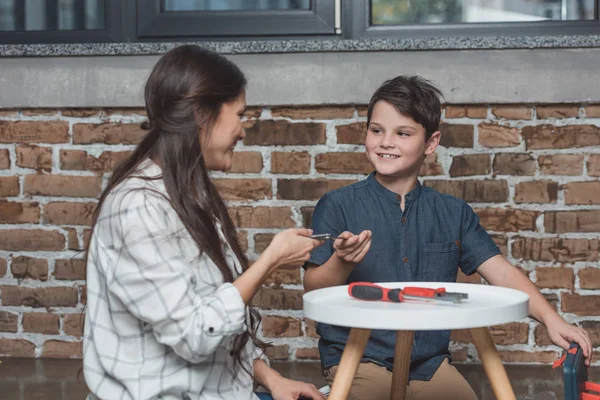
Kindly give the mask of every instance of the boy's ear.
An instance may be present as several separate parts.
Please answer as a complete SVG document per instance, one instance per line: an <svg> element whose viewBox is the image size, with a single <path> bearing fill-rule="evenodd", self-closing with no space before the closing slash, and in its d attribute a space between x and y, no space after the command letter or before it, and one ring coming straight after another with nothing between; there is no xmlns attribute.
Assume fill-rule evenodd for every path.
<svg viewBox="0 0 600 400"><path fill-rule="evenodd" d="M425 152L425 155L428 155L434 153L440 142L441 137L441 133L440 131L436 131L431 135L426 144Z"/></svg>

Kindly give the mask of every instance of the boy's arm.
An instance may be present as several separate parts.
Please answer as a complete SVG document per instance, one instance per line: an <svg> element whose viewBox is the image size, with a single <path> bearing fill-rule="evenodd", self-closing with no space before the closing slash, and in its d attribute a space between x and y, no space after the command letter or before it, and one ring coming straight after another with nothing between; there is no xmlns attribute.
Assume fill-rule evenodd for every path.
<svg viewBox="0 0 600 400"><path fill-rule="evenodd" d="M337 239L334 244L334 252L326 262L320 266L309 262L306 265L306 269L304 277L304 287L306 292L322 288L334 286L343 285L354 268L364 257L370 248L371 238L371 231L363 231L358 235L354 235L349 232L344 232L340 235L344 240Z"/></svg>
<svg viewBox="0 0 600 400"><path fill-rule="evenodd" d="M522 291L528 294L530 299L529 304L529 312L531 317L544 324L552 341L557 345L565 349L569 349L569 342L575 341L582 347L588 366L591 360L592 347L589 335L586 331L573 325L568 324L550 305L534 284L530 281L528 277L511 264L501 254L490 258L479 266L477 270L491 285L506 287Z"/></svg>

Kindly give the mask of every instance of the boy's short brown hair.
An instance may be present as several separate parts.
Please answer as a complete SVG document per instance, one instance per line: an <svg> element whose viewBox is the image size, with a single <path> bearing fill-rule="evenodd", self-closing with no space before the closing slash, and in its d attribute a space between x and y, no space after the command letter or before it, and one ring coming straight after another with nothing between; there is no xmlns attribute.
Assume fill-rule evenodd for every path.
<svg viewBox="0 0 600 400"><path fill-rule="evenodd" d="M440 97L443 97L442 92L429 81L419 76L402 76L402 75L386 81L375 91L369 103L367 117L367 126L369 125L374 106L377 102L382 100L387 102L394 106L401 114L410 117L425 128L426 141L439 129L441 114L441 108Z"/></svg>

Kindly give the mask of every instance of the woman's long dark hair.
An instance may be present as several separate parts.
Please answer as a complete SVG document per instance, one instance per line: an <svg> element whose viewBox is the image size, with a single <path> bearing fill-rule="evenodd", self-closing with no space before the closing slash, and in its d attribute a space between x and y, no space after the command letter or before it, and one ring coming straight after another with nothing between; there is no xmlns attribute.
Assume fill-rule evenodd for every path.
<svg viewBox="0 0 600 400"><path fill-rule="evenodd" d="M160 59L152 70L145 87L145 102L148 121L141 126L149 131L131 155L115 168L106 188L101 195L92 219L92 230L96 223L103 203L110 191L136 170L141 162L150 158L160 165L168 199L201 252L207 255L221 271L225 282L233 282L233 274L226 261L225 250L217 232L215 219L221 223L226 238L245 271L248 267L248 261L237 239L236 230L223 201L209 177L202 151L199 133L201 129L207 129L207 138L211 133L211 129L218 117L223 104L233 101L245 90L246 78L237 66L222 56L194 45L184 45L171 50ZM248 331L235 337L232 355L236 365L249 372L242 362L241 353L249 339L262 346L255 335L260 319L259 313L250 306L251 322Z"/></svg>

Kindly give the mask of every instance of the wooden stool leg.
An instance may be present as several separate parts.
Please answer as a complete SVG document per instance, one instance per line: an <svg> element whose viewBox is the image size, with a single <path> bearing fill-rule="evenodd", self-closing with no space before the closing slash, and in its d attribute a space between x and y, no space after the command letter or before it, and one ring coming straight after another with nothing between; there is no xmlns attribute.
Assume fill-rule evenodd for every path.
<svg viewBox="0 0 600 400"><path fill-rule="evenodd" d="M396 334L395 352L393 368L393 376L390 400L404 400L409 379L409 374L412 348L414 337L414 331L403 331L399 330Z"/></svg>
<svg viewBox="0 0 600 400"><path fill-rule="evenodd" d="M487 328L471 328L470 332L487 376L490 382L492 389L497 400L516 400L516 398L501 360Z"/></svg>
<svg viewBox="0 0 600 400"><path fill-rule="evenodd" d="M340 361L328 399L331 400L346 400L361 359L366 345L370 336L371 330L367 329L352 328Z"/></svg>

